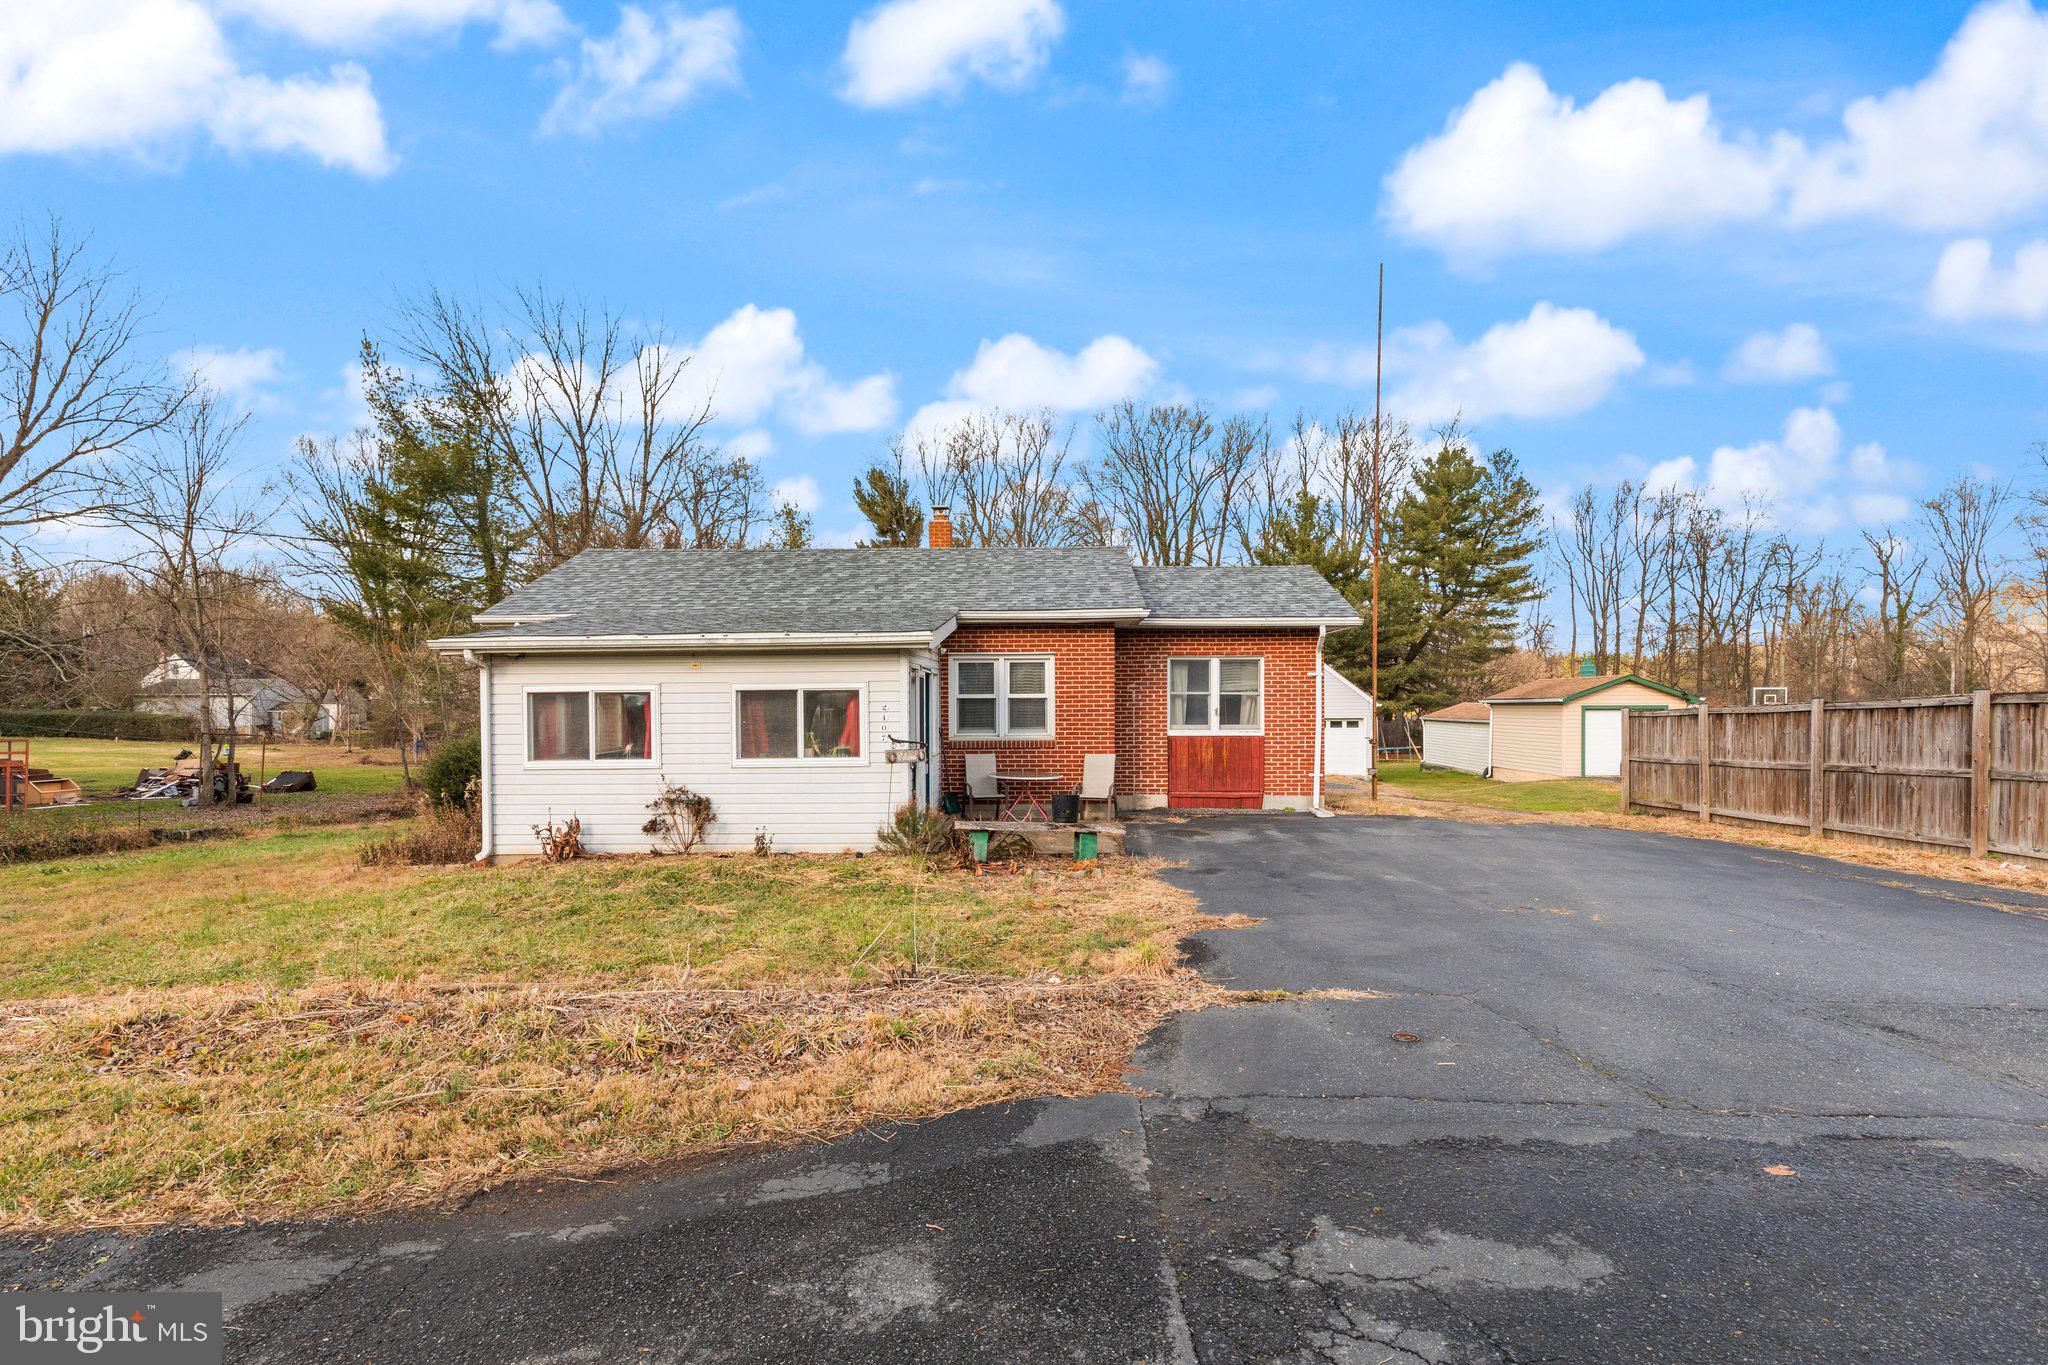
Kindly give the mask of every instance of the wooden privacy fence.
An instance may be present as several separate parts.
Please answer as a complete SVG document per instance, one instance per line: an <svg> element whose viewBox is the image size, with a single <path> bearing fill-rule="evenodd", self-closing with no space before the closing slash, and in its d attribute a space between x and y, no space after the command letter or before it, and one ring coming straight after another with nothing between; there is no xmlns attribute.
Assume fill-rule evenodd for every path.
<svg viewBox="0 0 2048 1365"><path fill-rule="evenodd" d="M1701 819L1793 828L1811 835L2006 857L2048 864L2048 693L1999 694L1981 691L1968 695L1881 702L1681 709L1624 712L1622 783L1623 810L1686 811Z"/></svg>

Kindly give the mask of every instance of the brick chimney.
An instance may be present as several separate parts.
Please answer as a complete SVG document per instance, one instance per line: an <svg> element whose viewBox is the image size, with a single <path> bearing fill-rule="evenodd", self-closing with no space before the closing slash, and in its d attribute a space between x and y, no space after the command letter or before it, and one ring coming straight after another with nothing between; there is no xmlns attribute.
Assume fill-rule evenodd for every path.
<svg viewBox="0 0 2048 1365"><path fill-rule="evenodd" d="M931 510L929 525L929 545L933 548L947 548L953 545L953 530L949 515L950 509L947 505L934 505Z"/></svg>

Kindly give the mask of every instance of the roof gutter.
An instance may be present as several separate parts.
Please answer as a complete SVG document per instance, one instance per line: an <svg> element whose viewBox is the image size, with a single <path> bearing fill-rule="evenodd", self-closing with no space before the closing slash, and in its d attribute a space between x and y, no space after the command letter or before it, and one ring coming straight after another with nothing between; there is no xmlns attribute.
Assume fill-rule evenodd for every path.
<svg viewBox="0 0 2048 1365"><path fill-rule="evenodd" d="M1149 610L1142 608L1119 608L1110 610L1096 609L1075 609L1028 611L991 611L961 610L956 617L959 624L987 624L1057 622L1137 624L1149 618Z"/></svg>
<svg viewBox="0 0 2048 1365"><path fill-rule="evenodd" d="M427 648L438 653L605 653L689 650L795 649L829 647L887 648L932 647L941 629L907 632L847 632L805 633L783 632L564 636L446 637L427 641Z"/></svg>
<svg viewBox="0 0 2048 1365"><path fill-rule="evenodd" d="M1272 629L1280 628L1316 629L1322 632L1360 627L1364 623L1356 616L1330 617L1231 617L1167 618L1151 615L1138 622L1136 627L1143 629Z"/></svg>

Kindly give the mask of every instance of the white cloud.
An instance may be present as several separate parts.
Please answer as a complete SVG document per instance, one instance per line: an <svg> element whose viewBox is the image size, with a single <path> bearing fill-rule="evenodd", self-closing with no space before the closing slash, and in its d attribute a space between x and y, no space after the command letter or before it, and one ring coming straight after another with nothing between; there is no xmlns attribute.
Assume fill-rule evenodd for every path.
<svg viewBox="0 0 2048 1365"><path fill-rule="evenodd" d="M1387 372L1401 381L1389 401L1394 410L1412 422L1426 426L1461 414L1470 421L1497 416L1544 419L1581 413L1604 401L1621 378L1644 367L1647 361L1633 335L1584 308L1562 308L1539 302L1525 319L1497 324L1469 344L1460 344L1441 321L1401 330L1388 339ZM1370 352L1361 352L1351 371L1355 377L1370 378Z"/></svg>
<svg viewBox="0 0 2048 1365"><path fill-rule="evenodd" d="M1715 125L1704 94L1673 101L1655 81L1636 79L1614 85L1581 108L1569 97L1552 91L1536 68L1517 62L1452 115L1444 132L1407 151L1384 184L1384 211L1401 233L1459 254L1492 254L1516 248L1597 250L1649 229L1760 217L1769 210L1777 191L1783 150L1730 142Z"/></svg>
<svg viewBox="0 0 2048 1365"><path fill-rule="evenodd" d="M774 503L793 505L799 512L810 513L817 511L822 504L822 495L814 478L808 474L781 479L775 483L771 491L771 498Z"/></svg>
<svg viewBox="0 0 2048 1365"><path fill-rule="evenodd" d="M692 356L678 399L693 406L709 398L718 421L751 425L775 409L800 430L814 434L879 430L893 421L897 410L894 375L883 373L843 384L833 381L823 367L808 358L792 309L765 309L749 303L718 324L690 349Z"/></svg>
<svg viewBox="0 0 2048 1365"><path fill-rule="evenodd" d="M723 443L726 451L756 463L774 454L775 443L771 434L764 430L756 428L741 432Z"/></svg>
<svg viewBox="0 0 2048 1365"><path fill-rule="evenodd" d="M1518 249L1590 251L1653 231L1685 231L1733 221L1774 221L1792 226L1858 216L1918 229L1954 229L2005 220L2048 202L2048 18L2025 0L1988 0L1968 16L1923 81L1852 102L1843 112L1839 135L1814 143L1783 129L1761 136L1727 132L1715 120L1706 94L1674 100L1657 82L1636 78L1610 87L1583 106L1550 88L1536 68L1518 62L1452 114L1443 132L1412 148L1385 180L1384 211L1400 232L1456 255L1483 257Z"/></svg>
<svg viewBox="0 0 2048 1365"><path fill-rule="evenodd" d="M223 10L249 18L262 25L312 43L340 47L384 45L415 34L439 32L478 22L496 27L496 45L504 48L546 44L565 36L571 26L554 0L224 0Z"/></svg>
<svg viewBox="0 0 2048 1365"><path fill-rule="evenodd" d="M1165 60L1155 55L1131 53L1126 55L1123 62L1124 81L1121 99L1127 104L1145 107L1157 106L1168 98L1175 82L1175 71Z"/></svg>
<svg viewBox="0 0 2048 1365"><path fill-rule="evenodd" d="M910 431L928 433L942 430L978 409L997 407L1016 410L1049 409L1065 414L1095 409L1138 395L1154 383L1159 373L1159 362L1129 340L1114 333L1097 338L1072 356L1042 345L1024 334L1012 333L994 341L982 341L972 362L950 378L945 397L920 407L907 424Z"/></svg>
<svg viewBox="0 0 2048 1365"><path fill-rule="evenodd" d="M2002 269L1996 264L1990 242L1975 238L1955 241L1944 250L1931 281L1926 300L1928 311L1937 317L1957 321L1990 320L2032 322L2048 321L2048 239L2038 239L2021 246L2014 252L2010 268Z"/></svg>
<svg viewBox="0 0 2048 1365"><path fill-rule="evenodd" d="M1113 334L1099 337L1071 356L1015 332L992 342L982 342L972 363L954 376L949 386L950 396L981 404L1011 408L1049 407L1059 411L1080 411L1100 407L1136 394L1152 381L1159 369L1157 361L1125 337Z"/></svg>
<svg viewBox="0 0 2048 1365"><path fill-rule="evenodd" d="M1051 45L1064 33L1065 17L1058 0L888 0L856 20L850 29L842 59L846 74L840 93L849 102L868 108L900 107L934 95L958 95L974 79L1014 90L1029 85L1046 63Z"/></svg>
<svg viewBox="0 0 2048 1365"><path fill-rule="evenodd" d="M1777 332L1758 332L1747 338L1734 349L1723 366L1723 378L1740 383L1771 384L1791 383L1831 375L1835 367L1833 357L1815 327L1809 324L1794 323Z"/></svg>
<svg viewBox="0 0 2048 1365"><path fill-rule="evenodd" d="M197 0L99 0L91 4L20 4L0 6L0 153L115 153L152 157L169 155L197 137L230 151L296 153L365 175L383 175L394 165L367 73L354 64L338 64L322 76L296 75L281 80L245 71L236 61L211 13Z"/></svg>
<svg viewBox="0 0 2048 1365"><path fill-rule="evenodd" d="M884 427L894 418L897 408L895 375L886 373L871 376L846 384L822 382L803 388L793 396L790 419L800 430L812 434L873 431Z"/></svg>
<svg viewBox="0 0 2048 1365"><path fill-rule="evenodd" d="M1891 458L1882 444L1864 443L1850 451L1845 468L1841 456L1843 436L1839 421L1828 407L1798 408L1788 416L1779 436L1742 446L1720 445L1702 462L1688 455L1657 464L1644 479L1647 487L1695 489L1721 509L1736 512L1755 506L1780 523L1819 535L1835 531L1846 522L1862 525L1882 524L1904 518L1911 504L1897 489L1915 476L1911 468Z"/></svg>
<svg viewBox="0 0 2048 1365"><path fill-rule="evenodd" d="M610 124L659 116L676 109L707 90L740 84L739 53L742 29L736 12L726 7L692 15L670 5L653 14L635 5L622 5L617 29L607 38L584 37L577 68L542 119L542 132L594 135Z"/></svg>
<svg viewBox="0 0 2048 1365"><path fill-rule="evenodd" d="M284 376L283 352L275 348L237 348L233 350L209 346L197 346L178 351L169 357L169 362L176 373L203 384L224 395L252 404L264 398L266 388Z"/></svg>

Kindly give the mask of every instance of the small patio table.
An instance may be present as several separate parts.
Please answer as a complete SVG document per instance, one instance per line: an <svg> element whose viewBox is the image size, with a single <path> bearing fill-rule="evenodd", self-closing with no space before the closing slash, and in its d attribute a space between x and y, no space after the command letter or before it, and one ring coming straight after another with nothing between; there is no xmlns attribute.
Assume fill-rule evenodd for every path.
<svg viewBox="0 0 2048 1365"><path fill-rule="evenodd" d="M1062 773L1014 773L996 772L995 777L1000 792L1006 787L1013 789L1007 808L1002 811L1001 818L1014 820L1018 818L1018 811L1028 804L1039 820L1049 820L1049 812L1039 801L1033 791L1034 787L1056 783L1062 781Z"/></svg>

